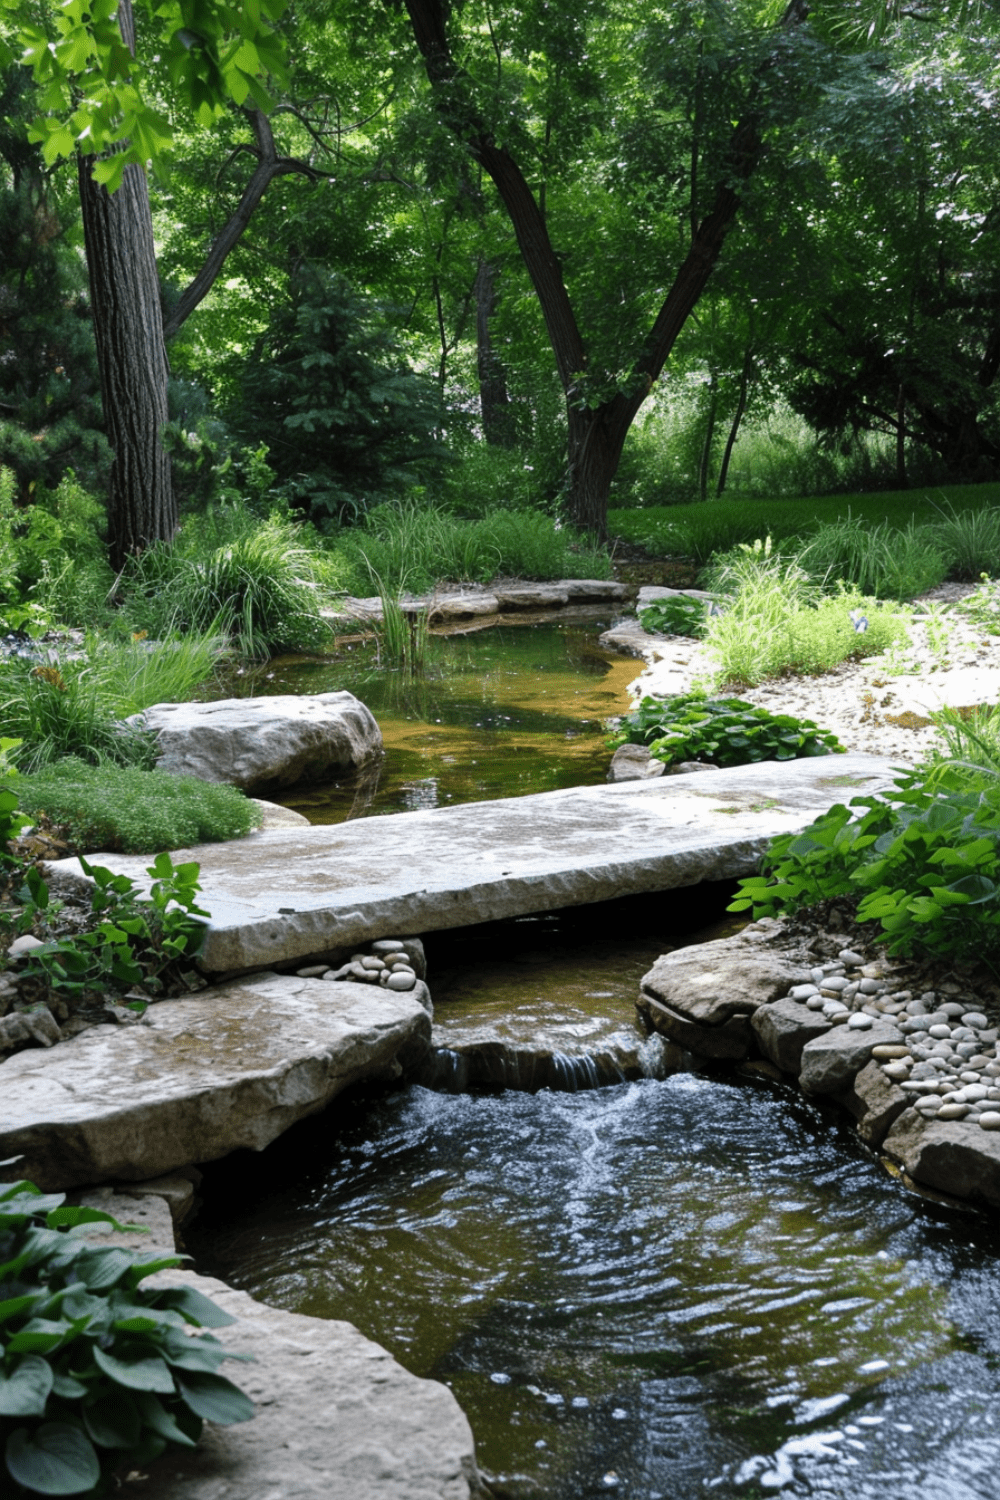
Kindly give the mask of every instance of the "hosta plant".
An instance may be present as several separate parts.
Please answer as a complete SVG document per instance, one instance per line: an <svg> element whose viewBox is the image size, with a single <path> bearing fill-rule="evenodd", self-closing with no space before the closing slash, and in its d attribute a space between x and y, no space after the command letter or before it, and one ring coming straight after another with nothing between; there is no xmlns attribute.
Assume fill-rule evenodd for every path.
<svg viewBox="0 0 1000 1500"><path fill-rule="evenodd" d="M182 1257L92 1245L72 1232L78 1225L101 1221L122 1228L111 1216L95 1209L66 1206L63 1194L43 1194L29 1181L0 1186L0 1493L15 1495L99 1496L113 1492L116 1470L146 1465L171 1447L192 1448L207 1420L225 1425L250 1419L255 1409L247 1396L217 1371L222 1361L233 1356L206 1330L235 1321L192 1286L145 1288L142 1283L154 1272L178 1265Z"/></svg>
<svg viewBox="0 0 1000 1500"><path fill-rule="evenodd" d="M707 601L682 594L657 599L639 613L639 619L643 629L648 632L701 638L705 633L711 607Z"/></svg>
<svg viewBox="0 0 1000 1500"><path fill-rule="evenodd" d="M756 918L817 903L835 896L855 896L858 921L880 921L890 953L991 960L1000 950L1000 779L972 788L960 772L939 765L929 773L908 773L897 778L892 794L854 797L849 806L838 804L816 819L801 835L783 835L772 842L760 876L745 879L730 911L751 911Z"/></svg>
<svg viewBox="0 0 1000 1500"><path fill-rule="evenodd" d="M727 767L767 760L783 760L842 752L844 748L832 732L819 729L814 722L789 715L777 715L739 698L713 699L697 692L661 700L647 697L623 721L613 740L615 744L629 743L648 744L652 756L668 764L698 759Z"/></svg>

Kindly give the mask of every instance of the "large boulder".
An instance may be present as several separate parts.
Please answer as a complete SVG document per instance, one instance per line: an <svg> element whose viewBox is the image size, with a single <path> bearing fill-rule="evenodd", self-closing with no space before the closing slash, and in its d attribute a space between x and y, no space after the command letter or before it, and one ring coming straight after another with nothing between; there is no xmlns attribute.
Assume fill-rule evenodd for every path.
<svg viewBox="0 0 1000 1500"><path fill-rule="evenodd" d="M366 1079L391 1080L421 1057L430 1043L431 1019L415 994L359 984L265 973L150 1006L140 1025L95 1027L51 1050L32 1049L13 1056L0 1067L0 1159L21 1158L0 1171L0 1178L27 1177L47 1191L110 1179L143 1180L191 1163L219 1158L240 1147L261 1150L299 1119L323 1109L343 1088Z"/></svg>
<svg viewBox="0 0 1000 1500"><path fill-rule="evenodd" d="M881 1066L873 1059L859 1072L845 1091L837 1096L837 1100L856 1120L859 1134L866 1144L876 1149L880 1147L890 1129L910 1103L905 1093L887 1078Z"/></svg>
<svg viewBox="0 0 1000 1500"><path fill-rule="evenodd" d="M221 700L217 702L155 705L128 721L155 731L158 745L157 769L213 782L229 782L248 792L275 791L299 782L325 780L365 765L383 753L381 731L368 708L347 691Z"/></svg>
<svg viewBox="0 0 1000 1500"><path fill-rule="evenodd" d="M784 1072L797 1075L801 1069L803 1049L807 1043L829 1031L831 1022L819 1012L810 1010L800 1003L789 998L784 998L758 1008L750 1021L762 1054Z"/></svg>
<svg viewBox="0 0 1000 1500"><path fill-rule="evenodd" d="M792 986L810 981L809 956L769 946L767 941L777 930L777 925L756 924L735 936L679 949L658 958L641 982L640 1010L643 997L653 998L692 1021L708 1026L718 1026L736 1016L749 1017L761 1006L785 996Z"/></svg>

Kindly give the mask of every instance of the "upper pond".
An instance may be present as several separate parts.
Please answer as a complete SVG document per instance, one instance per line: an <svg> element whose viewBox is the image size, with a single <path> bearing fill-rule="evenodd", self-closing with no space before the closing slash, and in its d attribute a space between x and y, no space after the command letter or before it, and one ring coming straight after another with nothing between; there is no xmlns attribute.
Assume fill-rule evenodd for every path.
<svg viewBox="0 0 1000 1500"><path fill-rule="evenodd" d="M314 823L334 823L353 817L514 796L604 781L610 758L603 721L628 705L627 687L641 671L641 662L607 656L596 643L612 617L605 615L580 624L504 625L474 632L430 637L424 673L413 679L379 665L373 643L357 643L329 661L287 657L225 683L226 694L311 693L347 689L367 705L382 728L385 759L371 776L295 790L282 800Z"/></svg>

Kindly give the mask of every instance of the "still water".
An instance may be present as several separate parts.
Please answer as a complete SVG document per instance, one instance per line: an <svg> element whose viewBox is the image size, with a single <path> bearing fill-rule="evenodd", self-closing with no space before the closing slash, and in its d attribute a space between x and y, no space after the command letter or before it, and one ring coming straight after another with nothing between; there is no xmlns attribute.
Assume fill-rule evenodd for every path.
<svg viewBox="0 0 1000 1500"><path fill-rule="evenodd" d="M753 1076L722 1071L627 1083L588 1091L449 1095L420 1088L343 1100L320 1121L307 1121L263 1154L209 1169L205 1210L188 1237L200 1266L287 1310L351 1320L417 1373L447 1381L470 1418L482 1467L499 1495L515 1500L584 1500L601 1495L664 1500L780 1494L834 1500L995 1500L1000 1490L1000 1234L983 1220L912 1197L860 1148L835 1115L805 1101L797 1090ZM601 959L598 923L545 944L528 925L520 947L503 938L504 959L484 994L476 976L487 953L471 935L453 952L431 950L431 985L440 976L439 1018L466 1022L473 991L546 1024L585 1010L586 991L612 990L625 953L620 928ZM647 904L634 934L644 957L656 944ZM627 1001L608 995L617 1024L627 1024ZM577 934L579 977L572 982L573 933Z"/></svg>
<svg viewBox="0 0 1000 1500"><path fill-rule="evenodd" d="M371 774L295 791L282 800L315 823L334 823L353 817L497 798L603 782L609 758L603 721L628 707L627 687L641 671L641 662L606 655L597 645L598 634L612 622L608 615L582 623L563 625L504 625L463 635L431 636L424 673L414 678L379 666L373 644L357 644L331 660L278 659L263 669L225 680L223 694L312 693L345 689L355 694L373 713L384 735L385 759Z"/></svg>

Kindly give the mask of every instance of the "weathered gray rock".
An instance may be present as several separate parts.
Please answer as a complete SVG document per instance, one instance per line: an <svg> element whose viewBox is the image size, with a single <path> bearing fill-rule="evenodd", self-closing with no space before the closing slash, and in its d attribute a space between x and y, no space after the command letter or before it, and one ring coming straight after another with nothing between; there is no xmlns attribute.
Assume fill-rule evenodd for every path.
<svg viewBox="0 0 1000 1500"><path fill-rule="evenodd" d="M207 971L223 972L301 961L401 932L426 932L753 873L772 836L802 829L834 800L890 786L893 763L876 757L852 754L569 790L260 834L252 839L205 845L174 855L199 862L203 905L212 913L200 962ZM147 859L102 852L91 858L148 886ZM50 864L52 883L82 879L78 860Z"/></svg>
<svg viewBox="0 0 1000 1500"><path fill-rule="evenodd" d="M617 623L599 636L598 643L604 650L613 651L621 655L638 659L652 658L670 644L670 638L666 636L644 630L638 619L631 617Z"/></svg>
<svg viewBox="0 0 1000 1500"><path fill-rule="evenodd" d="M750 1050L752 1035L749 1015L730 1015L728 1019L715 1024L702 1024L646 993L641 993L636 1003L640 1018L649 1028L666 1037L671 1043L707 1058L741 1060L746 1058Z"/></svg>
<svg viewBox="0 0 1000 1500"><path fill-rule="evenodd" d="M695 588L677 589L659 585L647 585L640 588L638 592L636 607L639 612L660 601L678 597L689 598L706 603L710 603L714 596L709 592Z"/></svg>
<svg viewBox="0 0 1000 1500"><path fill-rule="evenodd" d="M624 744L617 748L612 758L606 780L610 783L614 783L655 778L663 775L666 769L665 762L652 757L648 747L634 744Z"/></svg>
<svg viewBox="0 0 1000 1500"><path fill-rule="evenodd" d="M258 831L282 828L309 826L309 818L293 809L258 798L253 798L260 811L261 819Z"/></svg>
<svg viewBox="0 0 1000 1500"><path fill-rule="evenodd" d="M924 1120L915 1110L906 1110L894 1123L883 1141L883 1151L903 1165L914 1181L956 1197L982 1202L994 1208L1000 1207L1000 1133L982 1130L978 1124L965 1121Z"/></svg>
<svg viewBox="0 0 1000 1500"><path fill-rule="evenodd" d="M139 722L156 732L158 744L157 769L213 782L229 782L247 791L276 790L306 780L319 780L361 766L382 754L382 735L370 711L349 692L330 692L313 695L295 695L223 700L217 702L155 705L128 722Z"/></svg>
<svg viewBox="0 0 1000 1500"><path fill-rule="evenodd" d="M865 1143L878 1150L895 1121L909 1105L909 1100L906 1094L888 1079L879 1064L873 1059L864 1066L847 1089L837 1096L837 1100L857 1121L858 1132Z"/></svg>
<svg viewBox="0 0 1000 1500"><path fill-rule="evenodd" d="M501 611L514 611L556 608L568 605L570 597L568 591L558 584L539 584L495 586L494 589Z"/></svg>
<svg viewBox="0 0 1000 1500"><path fill-rule="evenodd" d="M0 1168L0 1178L26 1176L48 1190L111 1179L142 1180L243 1147L260 1150L300 1118L322 1109L345 1087L366 1078L394 1078L430 1044L430 1017L414 996L373 987L264 973L181 999L151 1005L141 1026L98 1026L50 1051L24 1051L4 1062L0 1076L4 1109L0 1118L0 1159L22 1155L16 1167Z"/></svg>
<svg viewBox="0 0 1000 1500"><path fill-rule="evenodd" d="M791 986L809 980L808 955L763 946L760 933L746 932L733 937L679 949L660 957L641 981L642 995L659 1001L693 1021L709 1026L719 1025L735 1015L750 1017L759 1007L784 997Z"/></svg>
<svg viewBox="0 0 1000 1500"><path fill-rule="evenodd" d="M472 1432L455 1398L444 1384L410 1374L385 1351L348 1323L293 1314L267 1306L221 1282L184 1271L163 1272L155 1281L193 1285L239 1321L214 1333L232 1352L254 1354L254 1363L223 1365L222 1369L257 1405L252 1421L227 1428L207 1424L197 1448L168 1455L149 1467L141 1488L143 1500L472 1500L484 1494L476 1465Z"/></svg>
<svg viewBox="0 0 1000 1500"><path fill-rule="evenodd" d="M809 1010L800 1003L785 997L758 1008L750 1020L762 1054L784 1072L797 1075L800 1071L803 1048L807 1043L830 1029L830 1022L820 1013Z"/></svg>
<svg viewBox="0 0 1000 1500"><path fill-rule="evenodd" d="M803 1049L800 1084L804 1092L811 1094L832 1094L844 1092L870 1060L874 1046L902 1041L902 1033L894 1026L886 1022L877 1022L869 1030L857 1031L845 1025L836 1026L824 1035L809 1042Z"/></svg>
<svg viewBox="0 0 1000 1500"><path fill-rule="evenodd" d="M494 593L443 594L430 604L430 619L435 620L445 620L471 618L494 615L499 611L499 600Z"/></svg>

